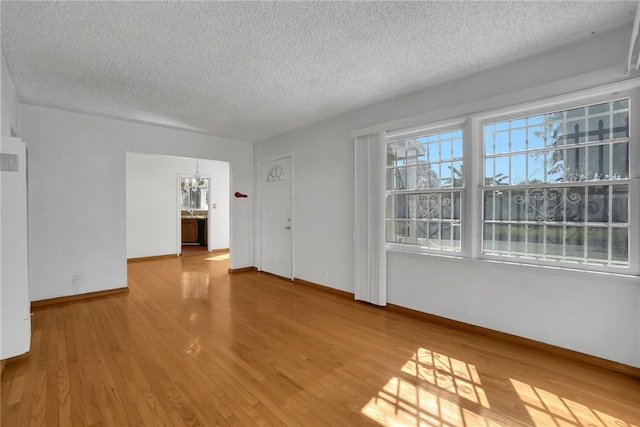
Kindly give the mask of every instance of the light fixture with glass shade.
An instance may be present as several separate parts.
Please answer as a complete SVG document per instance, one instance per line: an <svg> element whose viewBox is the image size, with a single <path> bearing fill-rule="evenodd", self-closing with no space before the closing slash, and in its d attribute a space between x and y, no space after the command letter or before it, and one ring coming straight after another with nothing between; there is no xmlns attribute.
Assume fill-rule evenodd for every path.
<svg viewBox="0 0 640 427"><path fill-rule="evenodd" d="M186 191L197 192L208 189L209 183L209 179L202 178L199 173L199 165L197 160L196 165L196 171L192 178L185 178L181 183L182 189Z"/></svg>
<svg viewBox="0 0 640 427"><path fill-rule="evenodd" d="M181 210L189 212L192 217L195 211L206 211L208 208L210 177L202 177L199 172L199 163L196 161L196 171L194 175L180 175L179 178L181 205Z"/></svg>

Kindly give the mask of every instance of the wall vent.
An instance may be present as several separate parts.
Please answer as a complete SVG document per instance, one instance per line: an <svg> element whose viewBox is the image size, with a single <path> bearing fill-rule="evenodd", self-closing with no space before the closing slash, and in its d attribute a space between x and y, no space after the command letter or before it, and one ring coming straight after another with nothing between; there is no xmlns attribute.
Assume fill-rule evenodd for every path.
<svg viewBox="0 0 640 427"><path fill-rule="evenodd" d="M0 153L0 172L19 172L19 158L17 154L4 153Z"/></svg>

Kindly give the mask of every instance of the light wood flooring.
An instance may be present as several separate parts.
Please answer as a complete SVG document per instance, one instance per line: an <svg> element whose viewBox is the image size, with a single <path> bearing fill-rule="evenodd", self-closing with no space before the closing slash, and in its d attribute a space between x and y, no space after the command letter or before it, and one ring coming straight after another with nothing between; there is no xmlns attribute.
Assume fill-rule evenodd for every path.
<svg viewBox="0 0 640 427"><path fill-rule="evenodd" d="M184 255L188 255L192 254L197 253L207 252L207 246L195 245L183 245L185 244L181 245L181 254Z"/></svg>
<svg viewBox="0 0 640 427"><path fill-rule="evenodd" d="M44 307L34 310L32 345L29 354L3 362L1 389L1 426L161 426L233 425L348 426L372 425L435 426L640 426L640 380L494 339L434 324L258 272L229 274L226 255L208 253L128 264L130 293Z"/></svg>

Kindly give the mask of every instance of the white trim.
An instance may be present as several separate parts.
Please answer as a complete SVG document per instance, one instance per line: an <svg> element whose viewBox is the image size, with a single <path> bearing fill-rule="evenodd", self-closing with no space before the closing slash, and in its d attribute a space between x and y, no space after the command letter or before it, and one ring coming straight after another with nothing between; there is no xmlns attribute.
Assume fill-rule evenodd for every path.
<svg viewBox="0 0 640 427"><path fill-rule="evenodd" d="M289 156L291 160L291 168L290 172L291 178L291 264L291 280L294 280L295 276L295 233L296 229L295 222L295 171L294 154L292 151Z"/></svg>
<svg viewBox="0 0 640 427"><path fill-rule="evenodd" d="M503 117L526 116L572 108L579 107L578 103L589 104L593 104L600 101L611 100L612 96L619 98L623 98L632 96L634 91L640 88L640 77L581 91L551 97L543 99L481 112L473 115L471 117L485 122L491 120L500 121Z"/></svg>
<svg viewBox="0 0 640 427"><path fill-rule="evenodd" d="M482 230L476 226L476 219L482 216L482 197L479 189L484 179L483 175L482 158L482 145L476 143L481 132L476 119L472 115L467 122L467 126L469 137L465 143L466 153L471 157L467 163L465 163L467 172L464 173L467 177L464 200L467 206L462 210L464 215L462 228L466 235L462 237L462 251L463 255L471 258L477 258L481 252ZM465 216L468 220L464 220Z"/></svg>
<svg viewBox="0 0 640 427"><path fill-rule="evenodd" d="M181 207L181 190L180 192L181 184L181 177L187 175L182 175L178 173L176 176L177 181L176 184L176 225L176 243L177 247L176 252L177 256L181 256L181 248L182 244L181 240L182 238L182 234Z"/></svg>
<svg viewBox="0 0 640 427"><path fill-rule="evenodd" d="M293 158L294 153L292 152L288 152L290 153L285 153L278 155L271 156L263 159L259 160L260 165L261 165L268 162L285 159L288 158Z"/></svg>
<svg viewBox="0 0 640 427"><path fill-rule="evenodd" d="M531 257L512 255L499 255L483 254L477 258L479 260L501 262L512 264L537 266L561 269L565 269L571 271L579 271L592 272L609 273L615 275L634 277L638 277L637 268L622 266L619 267L587 262L577 262L566 260L539 259Z"/></svg>
<svg viewBox="0 0 640 427"><path fill-rule="evenodd" d="M445 132L449 130L457 129L462 127L468 119L467 115L432 123L425 125L424 124L408 128L391 130L386 132L386 143L408 139L414 137L423 136L427 134Z"/></svg>
<svg viewBox="0 0 640 427"><path fill-rule="evenodd" d="M234 216L235 210L233 202L234 197L233 193L234 183L234 175L233 171L234 167L234 163L232 161L228 161L229 167L229 182L228 195L229 217L229 225L228 223L229 231L229 268L232 269L236 268L234 261L234 256L233 254L235 249L234 238ZM250 222L250 227L253 228L253 221ZM249 237L253 235L252 230L249 234Z"/></svg>
<svg viewBox="0 0 640 427"><path fill-rule="evenodd" d="M463 259L467 258L461 252L445 250L436 250L429 247L411 244L407 244L391 242L386 242L386 249L390 251L414 253L430 255L450 258L459 259Z"/></svg>

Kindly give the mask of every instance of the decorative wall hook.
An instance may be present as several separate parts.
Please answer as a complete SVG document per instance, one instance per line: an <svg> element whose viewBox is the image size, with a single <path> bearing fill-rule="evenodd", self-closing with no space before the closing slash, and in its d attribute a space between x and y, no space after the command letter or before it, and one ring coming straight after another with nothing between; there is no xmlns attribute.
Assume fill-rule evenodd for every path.
<svg viewBox="0 0 640 427"><path fill-rule="evenodd" d="M235 192L235 197L238 198L246 198L249 197L245 194L243 194L239 192Z"/></svg>

